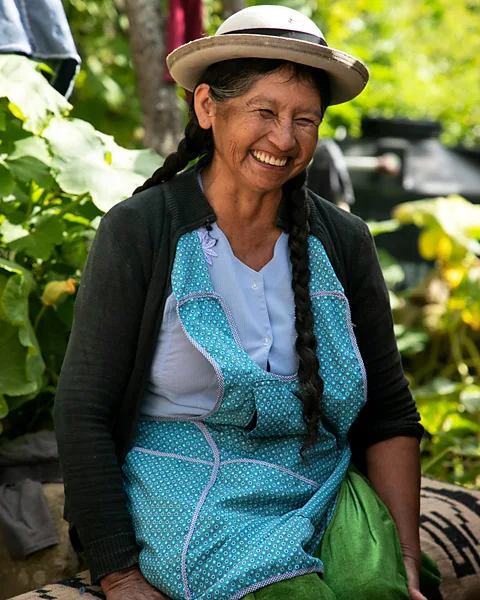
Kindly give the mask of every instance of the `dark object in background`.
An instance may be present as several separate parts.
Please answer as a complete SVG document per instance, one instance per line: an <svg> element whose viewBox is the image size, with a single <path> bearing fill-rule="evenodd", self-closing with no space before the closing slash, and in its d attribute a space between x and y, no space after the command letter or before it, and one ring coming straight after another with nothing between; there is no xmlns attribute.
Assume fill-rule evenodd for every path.
<svg viewBox="0 0 480 600"><path fill-rule="evenodd" d="M355 202L350 211L367 220L381 221L391 218L393 208L401 203L426 198L459 194L471 202L480 204L480 151L445 147L439 140L441 125L433 121L414 121L400 118L388 119L365 118L362 122L362 137L358 139L348 139L338 144L344 153L355 195ZM377 246L388 250L402 265L406 272L406 285L410 285L420 279L427 269L427 265L418 252L418 229L411 225L403 227L398 231L379 236L376 240ZM317 159L317 153L309 171L309 187L321 195L325 188L325 172L324 161L321 151ZM388 163L394 156L397 160L398 168ZM326 198L334 202L334 198L324 194Z"/></svg>
<svg viewBox="0 0 480 600"><path fill-rule="evenodd" d="M68 98L73 88L75 78L80 68L81 59L77 52L61 0L0 0L0 53L7 54L16 53L21 54L39 61L48 61L49 65L54 67L55 72L50 82L55 89Z"/></svg>
<svg viewBox="0 0 480 600"><path fill-rule="evenodd" d="M355 202L355 196L346 160L342 151L337 142L329 138L320 139L314 156L313 163L309 168L308 176L309 186L320 196L349 211ZM314 172L312 177L312 169Z"/></svg>
<svg viewBox="0 0 480 600"><path fill-rule="evenodd" d="M35 433L23 435L0 447L0 526L3 530L6 545L12 558L20 560L39 550L52 546L58 542L57 532L43 493L42 483L62 482L56 439L53 431L44 430Z"/></svg>

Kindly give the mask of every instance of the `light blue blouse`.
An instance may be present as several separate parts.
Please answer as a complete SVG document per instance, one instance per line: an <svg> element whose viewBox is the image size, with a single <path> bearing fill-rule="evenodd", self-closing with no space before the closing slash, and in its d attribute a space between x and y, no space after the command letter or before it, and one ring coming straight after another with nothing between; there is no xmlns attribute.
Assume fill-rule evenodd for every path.
<svg viewBox="0 0 480 600"><path fill-rule="evenodd" d="M236 258L225 235L217 225L213 224L210 232L203 228L197 230L209 271L214 291L221 296L230 312L244 350L263 369L281 375L294 375L297 370L297 359L294 347L296 336L294 322L294 302L291 284L291 269L287 234L282 233L277 241L272 260L258 272L253 270ZM212 366L204 356L190 343L183 330L176 311L176 299L171 292L167 299L156 351L151 368L148 390L141 406L141 414L155 417L200 416L214 408L218 391L218 381Z"/></svg>

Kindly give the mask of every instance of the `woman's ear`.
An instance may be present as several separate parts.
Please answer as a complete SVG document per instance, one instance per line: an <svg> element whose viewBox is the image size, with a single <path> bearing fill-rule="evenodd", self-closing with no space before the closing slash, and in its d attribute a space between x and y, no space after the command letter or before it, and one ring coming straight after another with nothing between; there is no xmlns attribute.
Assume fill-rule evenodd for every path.
<svg viewBox="0 0 480 600"><path fill-rule="evenodd" d="M213 119L215 112L215 104L210 95L210 87L207 83L202 83L195 89L194 96L194 107L200 127L207 130L211 128Z"/></svg>

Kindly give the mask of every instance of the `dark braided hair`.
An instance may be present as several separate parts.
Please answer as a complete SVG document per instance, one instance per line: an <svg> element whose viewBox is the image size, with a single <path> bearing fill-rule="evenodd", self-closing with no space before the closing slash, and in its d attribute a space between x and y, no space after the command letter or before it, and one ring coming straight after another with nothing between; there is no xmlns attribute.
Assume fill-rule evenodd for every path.
<svg viewBox="0 0 480 600"><path fill-rule="evenodd" d="M319 372L319 361L316 353L317 341L314 332L314 322L309 291L310 273L308 253L309 211L306 194L306 171L284 184L284 191L287 195L291 221L289 237L290 258L292 265L292 286L295 304L296 350L299 361L298 373L303 411L307 432L306 441L301 450L302 454L316 443L319 436L318 430L322 415L321 406L324 384ZM210 97L218 104L242 95L255 83L273 72L288 68L292 79L308 82L316 87L320 95L323 115L331 100L329 77L324 71L295 63L277 60L250 58L246 59L234 59L213 64L207 69L197 85L204 83L210 85ZM192 100L189 112L189 121L185 130L185 136L178 145L177 151L169 155L161 166L134 194L172 178L194 160L200 157L200 164L205 167L213 160L214 144L212 131L200 128Z"/></svg>
<svg viewBox="0 0 480 600"><path fill-rule="evenodd" d="M289 203L291 219L291 228L289 238L290 259L292 264L292 287L294 295L295 309L295 325L297 336L295 348L298 356L298 375L305 422L307 430L307 437L301 453L315 444L318 438L318 427L322 417L321 402L324 388L324 384L319 372L320 365L316 351L318 346L317 339L314 333L314 319L311 307L311 300L309 288L310 274L308 248L309 226L309 212L305 189L306 175L305 171L289 181L284 187L289 195Z"/></svg>

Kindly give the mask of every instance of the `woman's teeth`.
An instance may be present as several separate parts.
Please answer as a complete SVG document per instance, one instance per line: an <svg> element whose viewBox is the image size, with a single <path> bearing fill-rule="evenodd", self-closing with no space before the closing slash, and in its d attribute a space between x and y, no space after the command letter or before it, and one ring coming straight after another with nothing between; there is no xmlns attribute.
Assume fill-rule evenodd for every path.
<svg viewBox="0 0 480 600"><path fill-rule="evenodd" d="M263 152L253 150L252 154L256 159L263 163L275 166L282 167L286 165L288 158L276 158L271 155L267 154Z"/></svg>

